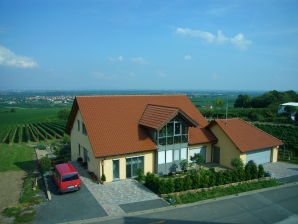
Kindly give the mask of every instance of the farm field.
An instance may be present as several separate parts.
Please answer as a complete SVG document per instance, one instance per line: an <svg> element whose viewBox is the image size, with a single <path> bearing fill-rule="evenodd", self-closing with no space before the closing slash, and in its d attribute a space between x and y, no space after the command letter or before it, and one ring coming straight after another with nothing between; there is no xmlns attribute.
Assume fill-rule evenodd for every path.
<svg viewBox="0 0 298 224"><path fill-rule="evenodd" d="M57 112L62 108L30 108L4 107L0 107L0 143L4 143L8 144L26 142L37 142L43 140L59 138L63 137L64 133L65 125L66 121L59 120L57 116Z"/></svg>

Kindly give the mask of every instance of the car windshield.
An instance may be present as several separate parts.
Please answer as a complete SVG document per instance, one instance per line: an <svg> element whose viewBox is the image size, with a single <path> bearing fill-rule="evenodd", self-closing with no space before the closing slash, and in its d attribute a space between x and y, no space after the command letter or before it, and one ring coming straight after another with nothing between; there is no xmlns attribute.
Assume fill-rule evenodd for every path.
<svg viewBox="0 0 298 224"><path fill-rule="evenodd" d="M78 178L78 174L77 173L73 173L71 174L63 175L62 178L62 182L70 181L75 180L79 179Z"/></svg>

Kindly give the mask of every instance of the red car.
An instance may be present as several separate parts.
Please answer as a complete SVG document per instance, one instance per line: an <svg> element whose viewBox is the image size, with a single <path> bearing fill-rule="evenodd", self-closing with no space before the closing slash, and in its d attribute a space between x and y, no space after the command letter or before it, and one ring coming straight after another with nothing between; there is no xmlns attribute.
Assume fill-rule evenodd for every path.
<svg viewBox="0 0 298 224"><path fill-rule="evenodd" d="M81 182L80 177L78 172L75 168L71 163L63 163L55 166L54 175L53 173L53 178L55 181L57 185L59 193L63 193L73 191L79 190L81 185Z"/></svg>

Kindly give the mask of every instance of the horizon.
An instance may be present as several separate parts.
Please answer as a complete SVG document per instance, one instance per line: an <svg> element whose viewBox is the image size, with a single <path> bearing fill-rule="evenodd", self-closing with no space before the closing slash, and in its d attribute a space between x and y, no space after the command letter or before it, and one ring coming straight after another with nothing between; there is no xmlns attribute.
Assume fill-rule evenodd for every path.
<svg viewBox="0 0 298 224"><path fill-rule="evenodd" d="M208 1L150 1L136 0L125 2L116 0L86 1L51 1L43 1L29 0L25 2L16 0L6 1L0 0L0 91L7 91L133 91L216 91L268 91L272 90L285 91L292 89L297 92L298 74L298 2L293 0L277 1L237 1L233 0L223 1L216 0Z"/></svg>

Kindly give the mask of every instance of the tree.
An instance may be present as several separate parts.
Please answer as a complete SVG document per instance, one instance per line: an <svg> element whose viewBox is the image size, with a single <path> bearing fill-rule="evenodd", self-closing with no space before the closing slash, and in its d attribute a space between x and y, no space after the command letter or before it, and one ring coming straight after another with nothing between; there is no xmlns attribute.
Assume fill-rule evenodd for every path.
<svg viewBox="0 0 298 224"><path fill-rule="evenodd" d="M10 112L13 113L17 112L16 111L16 109L15 108L11 108Z"/></svg>
<svg viewBox="0 0 298 224"><path fill-rule="evenodd" d="M224 101L221 99L215 99L214 102L215 106L220 108L224 105Z"/></svg>
<svg viewBox="0 0 298 224"><path fill-rule="evenodd" d="M69 109L62 109L58 111L57 115L59 119L63 120L67 120L69 115L70 111Z"/></svg>
<svg viewBox="0 0 298 224"><path fill-rule="evenodd" d="M234 104L234 107L237 108L247 108L251 107L251 97L248 95L240 95L242 94L238 95L238 96Z"/></svg>

